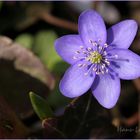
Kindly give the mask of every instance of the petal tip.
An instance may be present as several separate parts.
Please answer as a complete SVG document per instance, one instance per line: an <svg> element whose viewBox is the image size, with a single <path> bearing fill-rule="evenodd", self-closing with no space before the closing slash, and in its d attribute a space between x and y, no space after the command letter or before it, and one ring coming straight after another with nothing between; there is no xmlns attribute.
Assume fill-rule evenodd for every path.
<svg viewBox="0 0 140 140"><path fill-rule="evenodd" d="M114 25L108 29L107 34L108 38L107 39L107 43L118 48L128 49L132 43L136 35L138 29L138 25L136 21L132 19L126 19L128 20L124 20Z"/></svg>
<svg viewBox="0 0 140 140"><path fill-rule="evenodd" d="M92 93L98 102L100 104L105 108L109 109L113 108L116 104L119 98L120 94L120 79L116 77L115 79L112 79L110 75L100 75L99 79L100 77L100 79L97 85L95 84L94 83L96 83L97 80L97 78L95 82L94 82L92 88Z"/></svg>
<svg viewBox="0 0 140 140"><path fill-rule="evenodd" d="M104 44L106 41L107 35L106 31L106 27L104 21L102 17L99 13L94 10L90 9L83 11L80 15L78 21L78 31L80 36L82 40L85 44L86 45L90 46L91 44L89 43L89 39L92 39L93 41L102 40L102 44Z"/></svg>
<svg viewBox="0 0 140 140"><path fill-rule="evenodd" d="M136 20L131 19L127 21L129 21L129 25L130 24L133 26L136 31L137 31L138 28L138 24Z"/></svg>
<svg viewBox="0 0 140 140"><path fill-rule="evenodd" d="M105 104L107 105L102 105L103 107L107 109L111 109L114 108L115 104L116 106L116 103L114 104L107 104L109 105Z"/></svg>
<svg viewBox="0 0 140 140"><path fill-rule="evenodd" d="M95 97L100 105L107 109L112 109L112 108L116 106L114 105L116 105L118 100L110 102L107 102L97 99L96 96Z"/></svg>

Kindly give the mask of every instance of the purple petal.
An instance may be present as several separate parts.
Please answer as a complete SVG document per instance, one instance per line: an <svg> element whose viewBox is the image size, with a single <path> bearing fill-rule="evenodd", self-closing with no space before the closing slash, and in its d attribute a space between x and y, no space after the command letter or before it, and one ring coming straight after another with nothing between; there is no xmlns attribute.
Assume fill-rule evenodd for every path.
<svg viewBox="0 0 140 140"><path fill-rule="evenodd" d="M113 55L118 55L118 58L117 59L113 61L111 66L112 68L118 75L121 79L126 79L128 80L138 78L140 75L140 56L139 56L131 51L130 50L122 49L115 49L111 51L108 52L111 53Z"/></svg>
<svg viewBox="0 0 140 140"><path fill-rule="evenodd" d="M92 44L88 41L90 40L95 41L101 40L102 41L101 44L104 44L106 41L106 28L104 22L102 18L96 11L92 10L86 10L88 11L84 11L80 16L78 22L78 27L79 33L82 39L87 46L89 46Z"/></svg>
<svg viewBox="0 0 140 140"><path fill-rule="evenodd" d="M137 23L133 20L126 20L121 22L120 22L117 24L108 29L107 34L108 38L107 39L107 43L112 46L119 48L121 48L125 49L129 48L129 47L134 39L135 36L138 28Z"/></svg>
<svg viewBox="0 0 140 140"><path fill-rule="evenodd" d="M71 98L80 96L81 95L85 93L91 86L94 80L95 74L96 73L90 73L87 75L84 74L87 72L87 67L79 67L78 64L81 64L81 61L71 66L65 73L60 83L60 90L64 96L71 97Z"/></svg>
<svg viewBox="0 0 140 140"><path fill-rule="evenodd" d="M78 36L80 35L67 35L62 37L61 37L56 40L55 43L55 48L57 52L62 58L62 59L71 64L74 64L77 60L78 59L74 59L72 58L76 55L76 51L80 49L80 46L83 46L83 44L80 37Z"/></svg>
<svg viewBox="0 0 140 140"><path fill-rule="evenodd" d="M106 74L107 75L102 75L96 76L96 77L93 84L92 88L92 92L95 97L100 104L104 107L109 109L115 106L116 103L119 97L120 93L120 79L118 77L112 78L110 75Z"/></svg>

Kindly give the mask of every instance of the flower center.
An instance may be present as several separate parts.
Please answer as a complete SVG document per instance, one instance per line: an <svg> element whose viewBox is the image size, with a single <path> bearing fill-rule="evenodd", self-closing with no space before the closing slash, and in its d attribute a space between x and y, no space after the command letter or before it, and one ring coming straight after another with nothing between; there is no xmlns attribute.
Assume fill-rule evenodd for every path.
<svg viewBox="0 0 140 140"><path fill-rule="evenodd" d="M91 62L92 63L99 63L97 64L101 63L102 57L102 55L97 51L92 51L94 52L90 52L90 54L86 59L86 60Z"/></svg>
<svg viewBox="0 0 140 140"><path fill-rule="evenodd" d="M95 42L91 40L88 41L91 43L91 47L86 47L88 48L81 46L80 46L79 50L76 51L74 57L73 55L73 59L77 59L82 61L80 62L82 63L78 64L78 67L83 68L81 67L85 67L87 68L87 72L86 70L85 75L89 75L87 74L94 72L97 74L104 74L110 72L108 73L112 73L113 70L111 69L110 64L111 62L115 60L121 60L119 59L118 59L118 55L114 55L113 53L113 55L109 53L107 47L109 46L106 43L102 45L101 44L101 40L97 42Z"/></svg>

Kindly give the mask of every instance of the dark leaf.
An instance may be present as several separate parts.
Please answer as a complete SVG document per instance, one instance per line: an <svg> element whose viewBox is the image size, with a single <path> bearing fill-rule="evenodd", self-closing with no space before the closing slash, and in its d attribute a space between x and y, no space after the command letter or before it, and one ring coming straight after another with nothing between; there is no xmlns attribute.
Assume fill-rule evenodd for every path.
<svg viewBox="0 0 140 140"><path fill-rule="evenodd" d="M0 59L9 60L14 61L15 68L24 72L27 73L33 77L37 78L38 79L45 84L51 89L54 87L54 80L51 74L47 70L36 56L30 51L25 48L22 47L18 44L11 42L13 41L6 37L0 37Z"/></svg>
<svg viewBox="0 0 140 140"><path fill-rule="evenodd" d="M100 118L100 122L99 120L96 122L94 122L94 125L92 129L91 130L90 135L90 139L107 139L116 138L120 138L122 137L115 126L112 125L109 119L108 117L108 119L104 118Z"/></svg>
<svg viewBox="0 0 140 140"><path fill-rule="evenodd" d="M44 120L43 120L42 124L45 129L44 130L44 134L45 138L53 138L51 139L60 138L66 138L64 134L58 129L57 128L57 120L58 122L57 118L49 118Z"/></svg>
<svg viewBox="0 0 140 140"><path fill-rule="evenodd" d="M108 111L99 105L92 95L87 94L80 97L75 100L67 107L65 112L61 119L59 126L61 131L69 137L67 138L89 138L89 136L91 132L92 129L97 128L100 123L102 124L99 128L104 127L105 123L111 123L111 119L107 119L110 117ZM94 135L96 135L95 133Z"/></svg>
<svg viewBox="0 0 140 140"><path fill-rule="evenodd" d="M0 73L0 92L5 98L8 102L16 111L20 116L20 117L24 118L32 114L32 109L28 94L31 90L41 95L45 95L48 91L48 89L52 89L54 86L54 80L51 74L50 73L44 66L41 62L32 52L18 44L11 42L13 41L6 37L0 37L0 68L1 66Z"/></svg>
<svg viewBox="0 0 140 140"><path fill-rule="evenodd" d="M117 132L117 128L116 127L112 125L112 118L109 111L101 106L99 104L91 94L89 95L88 93L72 101L66 109L63 115L62 116L57 118L57 125L53 127L60 131L63 135L61 135L61 137L62 139L64 135L65 137L66 138L86 138L84 139L93 138L117 138L121 135ZM54 134L55 136L55 131Z"/></svg>
<svg viewBox="0 0 140 140"><path fill-rule="evenodd" d="M38 2L36 1L37 2L26 3L25 2L23 7L21 3L21 8L25 9L21 12L23 12L23 15L21 19L17 21L16 28L21 30L25 29L34 24L41 18L42 13L50 13L51 9L52 9L52 5L51 2L47 1Z"/></svg>
<svg viewBox="0 0 140 140"><path fill-rule="evenodd" d="M11 107L9 107L9 106L4 99L0 96L0 139L15 138L24 138L28 135L29 131L18 118L14 112L13 111Z"/></svg>

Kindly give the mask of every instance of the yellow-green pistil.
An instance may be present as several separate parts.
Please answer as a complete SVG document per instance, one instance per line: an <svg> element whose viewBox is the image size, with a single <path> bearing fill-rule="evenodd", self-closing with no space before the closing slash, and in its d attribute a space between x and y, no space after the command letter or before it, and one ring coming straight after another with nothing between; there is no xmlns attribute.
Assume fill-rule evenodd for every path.
<svg viewBox="0 0 140 140"><path fill-rule="evenodd" d="M102 58L101 54L96 51L92 51L94 52L90 52L90 54L86 59L86 60L91 62L92 63L100 63L102 59Z"/></svg>

